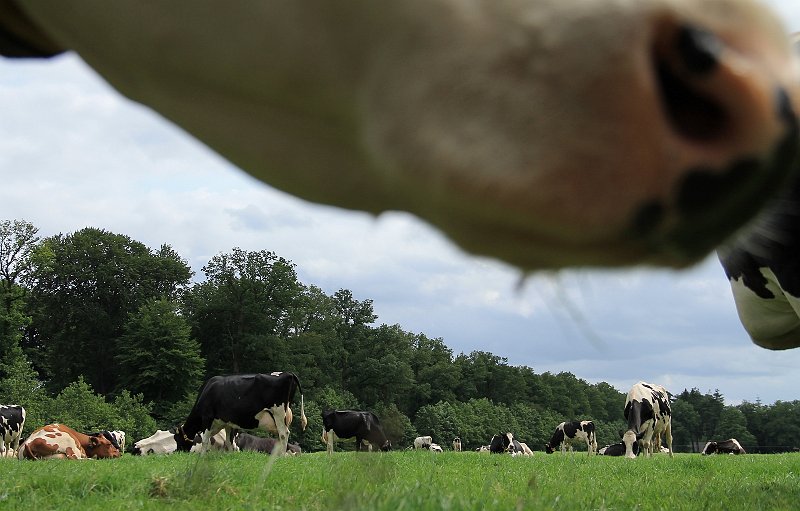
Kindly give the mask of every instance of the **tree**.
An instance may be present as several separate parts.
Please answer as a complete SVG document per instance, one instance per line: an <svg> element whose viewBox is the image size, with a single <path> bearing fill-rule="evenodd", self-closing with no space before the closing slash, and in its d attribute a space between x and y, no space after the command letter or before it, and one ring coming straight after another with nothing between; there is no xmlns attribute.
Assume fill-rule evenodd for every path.
<svg viewBox="0 0 800 511"><path fill-rule="evenodd" d="M113 362L117 341L122 334L124 324L130 314L152 298L175 298L186 286L192 273L185 261L166 245L154 252L144 245L125 236L87 227L71 235L58 235L44 240L33 256L34 266L31 273L31 307L33 320L31 327L34 347L43 351L37 359L42 361L40 368L43 376L56 389L62 388L82 375L101 393L108 393L117 387L118 369Z"/></svg>
<svg viewBox="0 0 800 511"><path fill-rule="evenodd" d="M166 299L155 299L146 303L136 312L130 315L124 326L124 332L117 344L115 360L119 368L118 387L142 394L146 400L156 402L155 413L162 412L188 394L194 393L203 381L205 362L200 353L199 343L190 338L190 328L185 319L178 314L176 304Z"/></svg>
<svg viewBox="0 0 800 511"><path fill-rule="evenodd" d="M713 437L714 440L723 440L731 438L737 439L741 445L751 449L757 445L756 437L747 429L747 421L743 412L737 408L732 406L725 406L719 417L716 430Z"/></svg>
<svg viewBox="0 0 800 511"><path fill-rule="evenodd" d="M29 277L31 266L31 257L39 241L38 228L23 220L5 221L0 222L0 351L3 355L0 365L0 378L8 376L16 364L24 362L24 356L21 344L24 329L30 324L31 319L25 310L27 291L21 284Z"/></svg>
<svg viewBox="0 0 800 511"><path fill-rule="evenodd" d="M209 374L236 373L247 371L263 372L275 370L283 365L283 341L296 327L297 318L289 314L295 309L304 289L297 279L294 264L268 251L248 252L236 247L231 252L215 255L203 269L208 280L192 288L185 301L185 313L191 320L193 335L200 343L208 364Z"/></svg>

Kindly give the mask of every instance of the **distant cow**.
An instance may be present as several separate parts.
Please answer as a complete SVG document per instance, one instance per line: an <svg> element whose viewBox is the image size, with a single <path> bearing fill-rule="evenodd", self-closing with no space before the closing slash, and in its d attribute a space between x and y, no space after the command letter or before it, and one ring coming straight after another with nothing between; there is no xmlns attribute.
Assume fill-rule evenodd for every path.
<svg viewBox="0 0 800 511"><path fill-rule="evenodd" d="M120 458L120 450L102 433L87 435L61 424L50 424L34 431L22 444L19 449L18 458L35 460L56 458L67 459L104 458Z"/></svg>
<svg viewBox="0 0 800 511"><path fill-rule="evenodd" d="M234 442L241 451L251 451L260 452L268 454L272 454L273 451L278 444L276 439L269 437L260 437L243 432L237 432L234 437ZM300 454L302 451L298 444L290 443L287 446L287 454L294 455Z"/></svg>
<svg viewBox="0 0 800 511"><path fill-rule="evenodd" d="M323 423L323 431L322 436L323 442L327 444L327 453L333 453L333 442L337 439L355 438L356 451L360 451L363 443L367 442L367 449L371 450L373 445L384 451L391 450L391 443L384 434L378 418L374 413L367 411L343 410L329 410L322 413Z"/></svg>
<svg viewBox="0 0 800 511"><path fill-rule="evenodd" d="M177 437L180 435L174 430L169 431L165 430L157 430L154 434L149 437L139 440L133 444L132 454L137 455L164 454L169 454L177 450Z"/></svg>
<svg viewBox="0 0 800 511"><path fill-rule="evenodd" d="M489 445L489 452L495 454L515 452L513 434L509 432L507 433L501 433L493 436Z"/></svg>
<svg viewBox="0 0 800 511"><path fill-rule="evenodd" d="M455 437L452 443L453 447L454 452L460 452L462 451L462 447L461 440L459 437Z"/></svg>
<svg viewBox="0 0 800 511"><path fill-rule="evenodd" d="M622 442L618 442L618 443L607 445L599 449L597 452L598 455L613 456L624 456L626 453L626 445ZM632 452L634 456L638 455L639 451L639 443L635 441L632 445Z"/></svg>
<svg viewBox="0 0 800 511"><path fill-rule="evenodd" d="M420 436L415 439L413 443L414 449L423 449L427 450L433 442L431 436Z"/></svg>
<svg viewBox="0 0 800 511"><path fill-rule="evenodd" d="M292 372L275 372L268 374L254 374L215 376L208 380L201 389L193 407L183 425L178 428L177 449L188 452L194 444L193 440L195 435L201 433L203 442L203 450L210 448L210 439L224 428L233 429L251 429L260 428L277 434L280 447L276 454L286 453L290 425L292 418L290 406L296 391L300 390L301 424L304 430L308 422L304 412L302 391L298 377ZM233 450L232 439L227 437L225 444L227 449Z"/></svg>
<svg viewBox="0 0 800 511"><path fill-rule="evenodd" d="M475 452L482 453L490 453L490 446L488 445L484 445L475 449Z"/></svg>
<svg viewBox="0 0 800 511"><path fill-rule="evenodd" d="M112 437L117 441L120 451L123 452L125 451L126 435L124 431L119 430L115 430L109 432Z"/></svg>
<svg viewBox="0 0 800 511"><path fill-rule="evenodd" d="M14 456L19 447L21 434L25 424L26 414L24 407L17 405L0 405L0 457Z"/></svg>
<svg viewBox="0 0 800 511"><path fill-rule="evenodd" d="M429 450L432 452L443 452L443 451L442 447L439 444L433 443L428 446L428 450Z"/></svg>
<svg viewBox="0 0 800 511"><path fill-rule="evenodd" d="M633 444L639 441L642 452L649 457L653 451L653 437L659 438L663 435L667 442L670 456L673 457L671 426L671 409L668 391L662 386L643 382L639 382L631 388L626 398L624 416L628 423L628 429L623 435L623 442L626 446L625 456L629 458L637 457L633 452Z"/></svg>
<svg viewBox="0 0 800 511"><path fill-rule="evenodd" d="M745 450L735 438L729 439L717 442L715 441L710 441L707 443L702 451L702 455L723 454L746 454Z"/></svg>
<svg viewBox="0 0 800 511"><path fill-rule="evenodd" d="M522 442L516 442L516 440L515 439L516 452L515 454L519 455L532 456L533 452L526 443Z"/></svg>
<svg viewBox="0 0 800 511"><path fill-rule="evenodd" d="M552 454L559 446L563 455L567 449L572 453L573 449L572 443L575 441L586 443L588 454L591 455L595 453L597 449L595 426L592 421L573 421L571 422L562 422L556 427L552 436L549 442L545 444L545 450L548 454Z"/></svg>

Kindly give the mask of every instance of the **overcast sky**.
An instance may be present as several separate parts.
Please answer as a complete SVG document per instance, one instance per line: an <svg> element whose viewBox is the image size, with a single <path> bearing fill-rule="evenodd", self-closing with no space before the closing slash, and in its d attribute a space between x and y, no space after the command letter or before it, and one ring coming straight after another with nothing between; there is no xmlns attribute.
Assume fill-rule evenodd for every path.
<svg viewBox="0 0 800 511"><path fill-rule="evenodd" d="M609 272L581 270L533 276L523 280L518 271L497 262L465 255L431 228L407 214L391 213L377 217L306 203L256 182L149 110L122 98L72 54L48 61L0 61L0 220L24 219L39 227L41 236L71 232L90 226L126 235L153 248L170 243L189 263L202 280L201 268L213 255L239 247L248 250L271 250L295 263L303 283L317 285L330 294L345 287L359 300L372 299L379 323L400 324L405 330L442 338L456 353L483 350L507 358L510 364L531 366L537 373L568 371L591 382L606 381L624 392L639 379L662 384L674 393L695 387L704 392L719 389L730 404L759 399L765 403L800 399L800 350L772 352L753 346L739 323L724 273L713 255L691 270L678 272L637 269ZM800 1L772 0L791 31L800 31Z"/></svg>

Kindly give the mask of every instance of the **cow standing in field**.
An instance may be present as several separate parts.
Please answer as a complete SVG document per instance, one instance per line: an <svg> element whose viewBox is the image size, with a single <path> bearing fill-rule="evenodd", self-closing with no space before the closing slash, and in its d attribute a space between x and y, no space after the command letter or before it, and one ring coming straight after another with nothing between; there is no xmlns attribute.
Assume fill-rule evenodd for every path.
<svg viewBox="0 0 800 511"><path fill-rule="evenodd" d="M194 436L198 433L202 434L203 450L210 448L210 439L225 428L229 431L224 444L227 450L234 450L231 435L232 429L252 429L259 428L278 434L279 449L275 454L282 454L286 452L292 415L290 405L294 398L296 391L300 390L301 424L304 431L308 422L305 415L302 391L298 377L292 372L274 372L269 374L254 374L215 376L208 380L201 389L195 403L184 424L178 428L177 445L178 450L189 451L194 444Z"/></svg>
<svg viewBox="0 0 800 511"><path fill-rule="evenodd" d="M19 446L26 418L26 412L23 406L15 405L0 405L0 457L14 456Z"/></svg>
<svg viewBox="0 0 800 511"><path fill-rule="evenodd" d="M552 436L549 442L545 444L545 450L548 454L552 454L559 446L563 455L567 449L572 453L573 449L572 442L579 441L586 443L588 454L591 455L595 453L597 449L595 426L592 421L574 421L570 422L562 422L556 427Z"/></svg>
<svg viewBox="0 0 800 511"><path fill-rule="evenodd" d="M460 437L455 437L452 443L453 447L454 452L461 452L462 450L462 446Z"/></svg>
<svg viewBox="0 0 800 511"><path fill-rule="evenodd" d="M704 447L701 454L705 455L720 454L732 454L736 455L741 454L746 454L746 450L741 445L734 437L723 441L709 441Z"/></svg>
<svg viewBox="0 0 800 511"><path fill-rule="evenodd" d="M662 386L643 382L639 382L631 388L626 398L624 416L628 424L628 430L623 433L623 442L626 447L625 457L633 458L637 457L633 450L633 444L640 442L640 451L649 457L653 451L653 437L659 438L663 435L667 442L670 456L673 457L671 426L671 410L669 392Z"/></svg>
<svg viewBox="0 0 800 511"><path fill-rule="evenodd" d="M106 436L101 433L87 435L61 424L50 424L34 431L22 444L19 449L18 456L19 460L26 459L36 460L45 459L75 459L98 458L118 458L121 454L118 447L113 444Z"/></svg>
<svg viewBox="0 0 800 511"><path fill-rule="evenodd" d="M334 441L338 439L355 438L356 451L360 451L365 443L368 450L372 450L372 446L376 446L383 451L391 450L391 443L385 435L381 427L379 419L374 413L367 411L343 410L329 411L322 412L323 424L322 440L327 446L327 452L332 454Z"/></svg>

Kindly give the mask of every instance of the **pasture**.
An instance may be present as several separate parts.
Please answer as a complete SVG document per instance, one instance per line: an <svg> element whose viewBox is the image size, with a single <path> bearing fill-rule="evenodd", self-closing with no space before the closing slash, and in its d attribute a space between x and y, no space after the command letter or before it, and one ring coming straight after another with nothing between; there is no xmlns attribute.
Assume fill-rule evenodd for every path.
<svg viewBox="0 0 800 511"><path fill-rule="evenodd" d="M633 460L580 454L568 455L536 453L532 457L446 452L441 454L405 451L388 453L314 453L271 460L262 454L248 452L201 455L182 453L158 457L135 457L127 454L118 460L26 462L0 458L0 509L45 511L50 509L113 510L357 510L508 510L523 509L586 510L777 509L796 509L800 500L800 454L703 456L683 453L670 460L665 454Z"/></svg>

